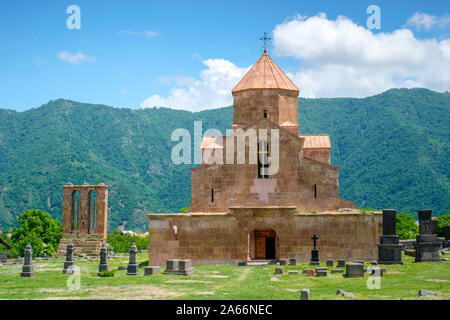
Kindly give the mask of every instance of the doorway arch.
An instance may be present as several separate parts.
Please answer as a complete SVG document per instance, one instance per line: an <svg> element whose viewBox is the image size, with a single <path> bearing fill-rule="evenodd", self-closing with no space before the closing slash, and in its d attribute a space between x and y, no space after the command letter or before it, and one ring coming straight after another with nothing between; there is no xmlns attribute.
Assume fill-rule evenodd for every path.
<svg viewBox="0 0 450 320"><path fill-rule="evenodd" d="M249 260L278 260L279 254L279 239L277 234L275 230L270 228L256 228L249 232L249 242L248 246L249 250L248 255Z"/></svg>

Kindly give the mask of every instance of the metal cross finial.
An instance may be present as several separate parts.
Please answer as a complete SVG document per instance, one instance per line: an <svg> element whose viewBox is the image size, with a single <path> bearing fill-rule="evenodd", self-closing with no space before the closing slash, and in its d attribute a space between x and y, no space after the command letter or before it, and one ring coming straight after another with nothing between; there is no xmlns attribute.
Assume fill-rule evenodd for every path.
<svg viewBox="0 0 450 320"><path fill-rule="evenodd" d="M312 238L310 239L314 241L314 248L316 248L316 242L319 238L314 234Z"/></svg>
<svg viewBox="0 0 450 320"><path fill-rule="evenodd" d="M264 42L263 43L262 47L264 48L264 53L268 52L267 51L268 46L269 46L267 42L270 40L271 40L271 38L267 36L267 32L264 32L264 36L259 39Z"/></svg>

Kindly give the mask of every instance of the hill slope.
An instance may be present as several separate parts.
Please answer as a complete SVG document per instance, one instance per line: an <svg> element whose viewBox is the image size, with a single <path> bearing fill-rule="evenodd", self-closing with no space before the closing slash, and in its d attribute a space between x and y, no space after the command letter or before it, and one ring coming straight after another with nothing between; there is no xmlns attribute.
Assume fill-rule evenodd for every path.
<svg viewBox="0 0 450 320"><path fill-rule="evenodd" d="M16 224L17 216L27 208L42 208L61 220L62 210L62 185L70 181L75 184L104 182L110 186L110 208L109 223L111 229L125 223L127 228L144 230L147 223L145 213L177 211L190 203L190 168L196 165L174 165L170 159L172 147L178 143L170 140L173 129L187 128L193 137L193 121L203 121L203 129L216 128L224 132L232 123L232 107L194 113L163 108L136 110L114 108L102 105L93 105L64 100L55 100L39 108L22 112L0 109L0 228L8 228ZM450 107L450 93L441 94L425 89L393 89L379 95L362 99L348 98L324 99L299 99L299 120L302 133L329 133L332 141L332 164L341 166L340 191L342 197L375 208L395 208L413 213L422 208L432 208L436 216L450 211L450 143L449 139Z"/></svg>

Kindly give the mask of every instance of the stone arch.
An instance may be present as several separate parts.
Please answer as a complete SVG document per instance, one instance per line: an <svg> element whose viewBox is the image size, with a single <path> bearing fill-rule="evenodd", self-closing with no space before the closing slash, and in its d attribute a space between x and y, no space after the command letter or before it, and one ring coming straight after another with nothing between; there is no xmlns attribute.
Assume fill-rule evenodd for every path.
<svg viewBox="0 0 450 320"><path fill-rule="evenodd" d="M98 195L96 190L94 189L89 192L89 204L88 208L89 212L89 225L88 232L90 233L94 233L96 229L97 209Z"/></svg>

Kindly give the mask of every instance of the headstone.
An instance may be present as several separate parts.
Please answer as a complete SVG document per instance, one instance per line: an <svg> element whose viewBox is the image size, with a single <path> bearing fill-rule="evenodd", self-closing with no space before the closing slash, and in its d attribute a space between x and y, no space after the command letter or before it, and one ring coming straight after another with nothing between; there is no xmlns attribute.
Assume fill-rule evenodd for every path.
<svg viewBox="0 0 450 320"><path fill-rule="evenodd" d="M311 252L311 258L310 265L320 265L319 254L319 252L317 248L316 247L316 242L319 238L314 234L311 240L313 240L313 248Z"/></svg>
<svg viewBox="0 0 450 320"><path fill-rule="evenodd" d="M297 264L297 260L294 258L293 258L289 260L290 264L289 262L290 266L295 266Z"/></svg>
<svg viewBox="0 0 450 320"><path fill-rule="evenodd" d="M326 270L317 270L316 268L316 277L327 277L328 273L328 271Z"/></svg>
<svg viewBox="0 0 450 320"><path fill-rule="evenodd" d="M178 271L179 265L179 259L171 259L166 261L166 267L163 273L164 274L175 274L176 271Z"/></svg>
<svg viewBox="0 0 450 320"><path fill-rule="evenodd" d="M440 296L443 294L439 291L434 291L422 289L420 289L418 293L418 295L419 297L424 296L431 296L436 295Z"/></svg>
<svg viewBox="0 0 450 320"><path fill-rule="evenodd" d="M331 272L332 274L337 273L342 273L345 271L342 269L332 269Z"/></svg>
<svg viewBox="0 0 450 320"><path fill-rule="evenodd" d="M158 274L160 271L160 267L158 266L146 266L148 267L144 267L144 274L145 276L154 275Z"/></svg>
<svg viewBox="0 0 450 320"><path fill-rule="evenodd" d="M191 275L195 273L195 271L193 267L192 266L192 261L190 260L179 260L178 267L179 265L178 272L175 273L181 275Z"/></svg>
<svg viewBox="0 0 450 320"><path fill-rule="evenodd" d="M279 264L280 262L280 266L283 265L287 265L287 260L285 259L280 259Z"/></svg>
<svg viewBox="0 0 450 320"><path fill-rule="evenodd" d="M338 289L336 293L336 295L341 295L345 297L355 298L357 297L353 294L345 291L341 289Z"/></svg>
<svg viewBox="0 0 450 320"><path fill-rule="evenodd" d="M415 262L441 262L439 255L439 251L441 242L433 232L432 227L431 210L419 210L418 213L419 221L419 225L420 235L416 237L416 257Z"/></svg>
<svg viewBox="0 0 450 320"><path fill-rule="evenodd" d="M444 247L446 248L450 247L450 224L444 227L444 239L445 237L444 243Z"/></svg>
<svg viewBox="0 0 450 320"><path fill-rule="evenodd" d="M309 289L302 289L300 296L300 300L309 300L310 296L310 292Z"/></svg>
<svg viewBox="0 0 450 320"><path fill-rule="evenodd" d="M74 267L75 263L74 258L74 246L72 240L69 240L67 244L66 251L66 257L64 265L63 273L66 274L73 274L74 272Z"/></svg>
<svg viewBox="0 0 450 320"><path fill-rule="evenodd" d="M302 274L307 274L308 273L308 269L303 269L302 272Z"/></svg>
<svg viewBox="0 0 450 320"><path fill-rule="evenodd" d="M101 247L100 254L100 259L98 276L100 276L102 272L110 270L109 269L109 267L107 254L107 250L105 242L103 242Z"/></svg>
<svg viewBox="0 0 450 320"><path fill-rule="evenodd" d="M276 267L275 270L274 275L279 275L283 274L283 269L280 267Z"/></svg>
<svg viewBox="0 0 450 320"><path fill-rule="evenodd" d="M403 264L401 256L402 246L399 241L399 238L396 234L396 210L390 209L384 209L383 212L383 234L380 238L380 242L377 243L378 249L378 264Z"/></svg>
<svg viewBox="0 0 450 320"><path fill-rule="evenodd" d="M327 260L326 262L326 266L329 267L333 267L334 263L334 260Z"/></svg>
<svg viewBox="0 0 450 320"><path fill-rule="evenodd" d="M347 263L346 266L346 277L351 278L364 277L364 266L360 263Z"/></svg>
<svg viewBox="0 0 450 320"><path fill-rule="evenodd" d="M290 270L289 269L288 274L299 274L299 270Z"/></svg>
<svg viewBox="0 0 450 320"><path fill-rule="evenodd" d="M24 252L24 263L22 268L21 277L34 277L35 275L34 268L32 264L32 256L33 256L31 244L29 243L28 243Z"/></svg>
<svg viewBox="0 0 450 320"><path fill-rule="evenodd" d="M346 263L347 262L343 259L339 259L337 263L337 267L341 267L341 268L345 267Z"/></svg>
<svg viewBox="0 0 450 320"><path fill-rule="evenodd" d="M127 266L127 275L139 275L139 266L137 262L137 248L135 244L136 243L132 243L129 253L129 262Z"/></svg>

